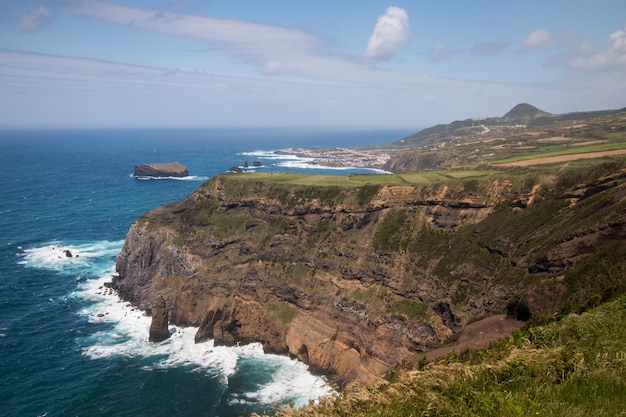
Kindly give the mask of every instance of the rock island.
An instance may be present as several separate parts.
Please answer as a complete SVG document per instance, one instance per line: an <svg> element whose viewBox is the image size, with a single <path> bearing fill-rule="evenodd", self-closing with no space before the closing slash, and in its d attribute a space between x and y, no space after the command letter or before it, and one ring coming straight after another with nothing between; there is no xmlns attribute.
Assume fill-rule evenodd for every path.
<svg viewBox="0 0 626 417"><path fill-rule="evenodd" d="M188 167L178 162L169 162L167 163L152 163L135 165L134 170L134 177L185 177L189 175Z"/></svg>

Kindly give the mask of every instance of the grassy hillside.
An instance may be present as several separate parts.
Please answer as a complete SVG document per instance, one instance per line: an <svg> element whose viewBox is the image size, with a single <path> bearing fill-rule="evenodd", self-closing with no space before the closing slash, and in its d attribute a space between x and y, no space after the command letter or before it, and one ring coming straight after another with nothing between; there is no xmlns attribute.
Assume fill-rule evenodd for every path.
<svg viewBox="0 0 626 417"><path fill-rule="evenodd" d="M623 324L626 320L626 296L581 314L570 314L543 322L534 322L506 339L480 351L465 351L445 357L433 363L420 364L421 369L399 368L367 391L347 393L340 397L323 400L319 406L305 408L296 412L287 410L279 415L288 416L494 416L624 416L626 411L626 328Z"/></svg>
<svg viewBox="0 0 626 417"><path fill-rule="evenodd" d="M552 162L538 160L542 158L565 156L579 155L604 152L623 153L626 148L626 109L597 112L587 112L558 115L551 115L528 105L520 105L509 112L513 117L498 117L482 119L469 119L429 128L396 142L397 148L406 150L396 152L391 159L385 164L384 169L395 172L401 172L450 167L464 167L481 164L505 164L523 160L536 160L535 165Z"/></svg>

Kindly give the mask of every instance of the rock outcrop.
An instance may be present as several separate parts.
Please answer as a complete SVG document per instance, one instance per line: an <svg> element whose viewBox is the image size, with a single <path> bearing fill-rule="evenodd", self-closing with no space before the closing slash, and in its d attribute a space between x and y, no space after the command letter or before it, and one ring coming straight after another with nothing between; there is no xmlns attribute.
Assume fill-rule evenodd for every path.
<svg viewBox="0 0 626 417"><path fill-rule="evenodd" d="M149 341L157 343L165 340L170 337L168 316L168 312L165 300L161 297L157 305L152 308L152 319L149 331Z"/></svg>
<svg viewBox="0 0 626 417"><path fill-rule="evenodd" d="M189 175L188 168L179 162L170 162L166 163L152 163L135 165L134 170L134 177L185 177Z"/></svg>
<svg viewBox="0 0 626 417"><path fill-rule="evenodd" d="M612 245L619 249L606 250L612 256L620 256L626 234L625 172L614 178L609 189L604 181L564 193L541 194L535 186L523 208L512 203L521 196L506 179L485 180L481 184L367 185L360 187L291 186L274 173L262 181L235 174L214 177L188 198L147 212L131 228L116 263L118 275L112 283L120 295L146 311L159 304L159 317L169 317L173 324L198 326L197 342L211 338L218 344L261 342L267 352L289 353L321 371L337 375L346 383L363 385L419 352L433 348L453 338L469 323L485 316L508 313L526 319L532 314L549 314L562 305L565 293L577 290L582 275L567 272Z"/></svg>

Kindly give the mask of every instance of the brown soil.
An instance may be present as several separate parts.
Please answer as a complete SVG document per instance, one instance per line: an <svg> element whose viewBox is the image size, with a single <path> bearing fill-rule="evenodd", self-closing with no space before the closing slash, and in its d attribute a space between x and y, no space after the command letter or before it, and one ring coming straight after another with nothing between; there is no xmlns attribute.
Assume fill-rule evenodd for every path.
<svg viewBox="0 0 626 417"><path fill-rule="evenodd" d="M417 363L424 358L430 361L442 356L452 353L458 353L468 348L475 350L486 348L493 342L508 336L523 326L525 322L509 318L505 315L496 315L475 322L468 325L462 332L457 342L452 345L421 353L415 355L412 362Z"/></svg>
<svg viewBox="0 0 626 417"><path fill-rule="evenodd" d="M599 144L607 143L609 141L605 140L592 140L594 141L580 142L572 144L575 146L585 146Z"/></svg>
<svg viewBox="0 0 626 417"><path fill-rule="evenodd" d="M569 137L563 136L556 136L558 137L553 137L541 139L538 139L537 142L543 143L566 142L570 142L573 140Z"/></svg>
<svg viewBox="0 0 626 417"><path fill-rule="evenodd" d="M497 164L501 166L526 166L557 163L583 159L600 158L600 157L626 154L626 149L616 150L599 152L585 153L539 158L518 161L514 162Z"/></svg>

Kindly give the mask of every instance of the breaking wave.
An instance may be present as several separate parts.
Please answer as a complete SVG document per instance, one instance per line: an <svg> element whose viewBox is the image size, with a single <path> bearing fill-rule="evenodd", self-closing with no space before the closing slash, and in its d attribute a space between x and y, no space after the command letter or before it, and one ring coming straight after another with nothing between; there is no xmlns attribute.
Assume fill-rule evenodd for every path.
<svg viewBox="0 0 626 417"><path fill-rule="evenodd" d="M195 176L175 177L171 176L165 177L142 176L136 176L133 174L129 174L129 176L135 179L144 181L149 180L165 180L188 181L201 181L203 182L209 179L209 177L203 176Z"/></svg>
<svg viewBox="0 0 626 417"><path fill-rule="evenodd" d="M171 338L158 344L147 341L151 318L130 304L121 300L116 292L107 286L115 272L115 258L121 249L124 241L108 242L75 243L55 241L42 246L22 250L20 263L29 268L50 270L62 275L75 276L79 282L74 290L67 297L80 303L83 307L79 309L78 315L92 326L93 331L77 336L77 343L83 355L94 360L104 360L118 357L141 359L145 370L176 368L213 378L228 388L228 402L232 404L291 404L298 407L334 392L323 377L312 375L305 364L289 357L264 353L261 345L257 343L232 347L216 346L212 340L202 343L195 343L194 338L197 328L191 327L170 327Z"/></svg>

